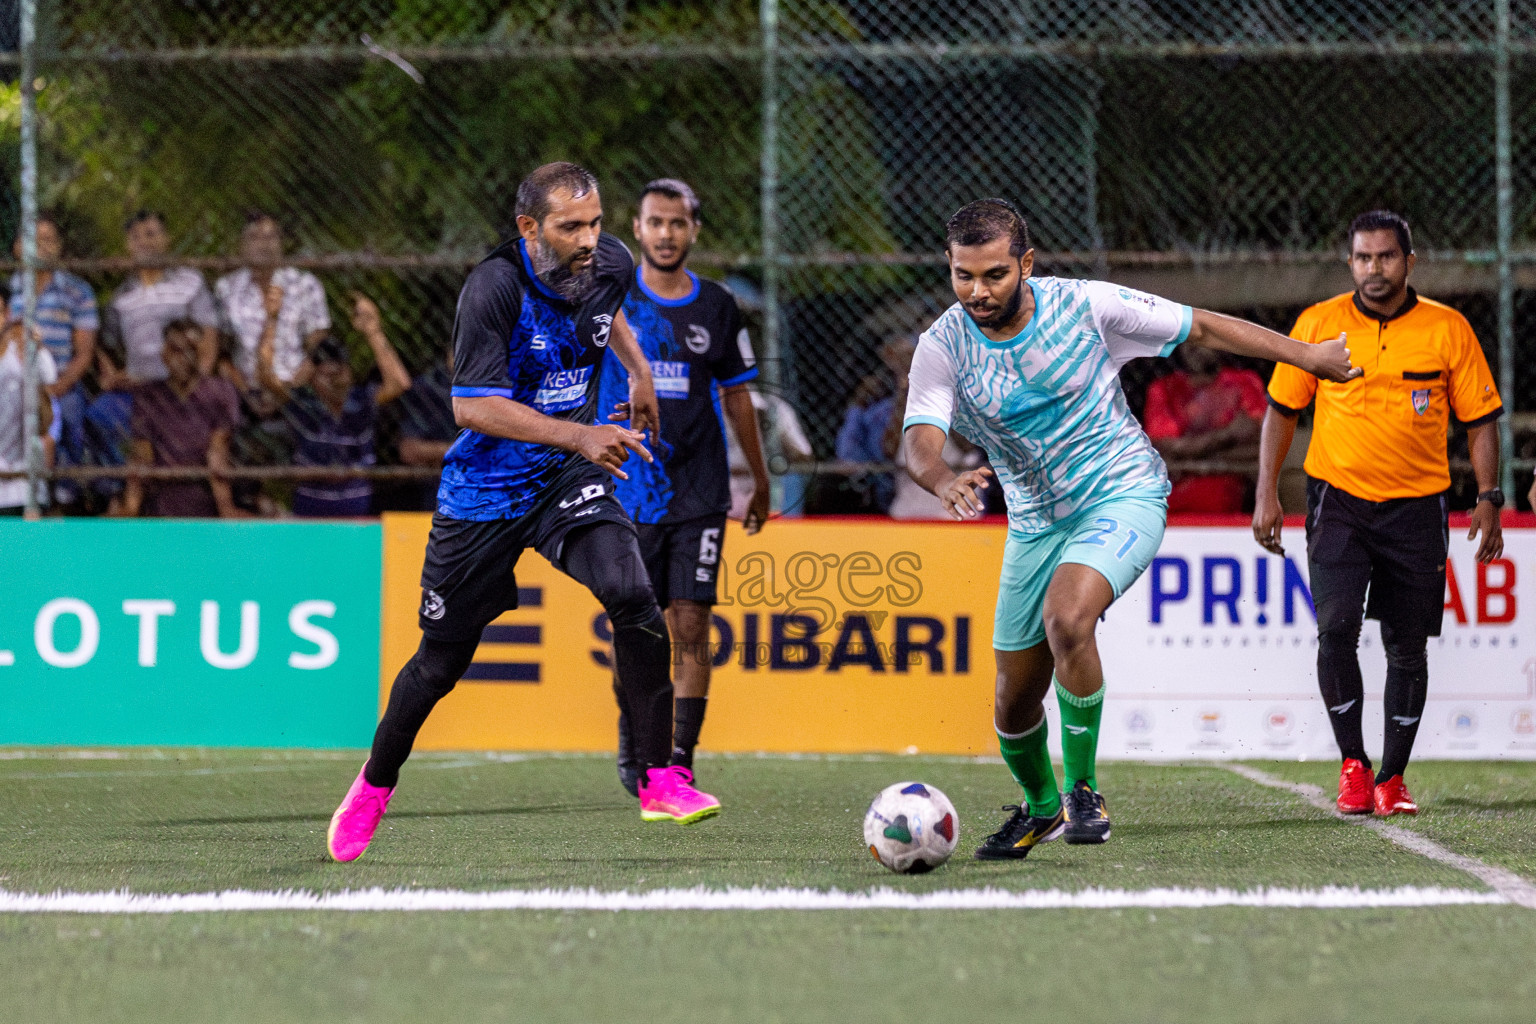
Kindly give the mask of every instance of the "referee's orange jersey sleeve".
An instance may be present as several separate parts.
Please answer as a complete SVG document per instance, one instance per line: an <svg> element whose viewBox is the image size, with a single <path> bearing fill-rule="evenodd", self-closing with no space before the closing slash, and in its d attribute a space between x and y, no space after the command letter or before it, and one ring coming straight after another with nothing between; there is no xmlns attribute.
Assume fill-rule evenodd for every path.
<svg viewBox="0 0 1536 1024"><path fill-rule="evenodd" d="M1385 321L1364 314L1349 292L1308 308L1299 316L1290 336L1310 344L1345 334L1353 363L1365 370L1362 376L1344 384L1324 381L1287 364L1277 365L1269 386L1270 401L1285 410L1298 413L1316 398L1314 429L1305 463L1306 472L1356 496L1373 501L1437 494L1450 487L1446 440L1451 415L1470 425L1491 421L1503 410L1489 365L1472 329L1460 312L1420 296L1407 312Z"/></svg>

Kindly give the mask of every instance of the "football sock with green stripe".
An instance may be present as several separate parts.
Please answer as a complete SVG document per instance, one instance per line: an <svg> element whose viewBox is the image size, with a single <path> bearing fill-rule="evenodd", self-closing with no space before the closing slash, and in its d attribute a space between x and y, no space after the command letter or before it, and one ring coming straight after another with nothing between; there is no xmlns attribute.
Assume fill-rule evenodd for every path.
<svg viewBox="0 0 1536 1024"><path fill-rule="evenodd" d="M1079 780L1086 780L1094 790L1098 790L1096 775L1096 755L1105 691L1103 686L1090 697L1079 697L1071 693L1056 680L1055 684L1061 717L1064 772L1064 781L1069 788Z"/></svg>
<svg viewBox="0 0 1536 1024"><path fill-rule="evenodd" d="M1047 816L1055 814L1061 807L1060 793L1047 746L1048 730L1046 717L1042 714L1040 722L1034 727L1019 734L1008 734L998 731L999 747L1003 758L1013 776L1024 791L1030 814Z"/></svg>

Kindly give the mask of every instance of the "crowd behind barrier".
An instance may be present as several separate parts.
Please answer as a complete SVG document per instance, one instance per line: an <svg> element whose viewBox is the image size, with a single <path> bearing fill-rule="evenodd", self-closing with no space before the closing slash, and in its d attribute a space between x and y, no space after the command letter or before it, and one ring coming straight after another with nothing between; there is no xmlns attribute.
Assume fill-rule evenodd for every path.
<svg viewBox="0 0 1536 1024"><path fill-rule="evenodd" d="M110 294L100 298L84 278L61 266L67 250L58 222L45 215L38 222L37 332L40 431L48 474L38 485L37 504L49 515L336 518L433 509L441 461L458 432L451 406L452 357L446 337L425 347L442 354L413 376L397 353L375 301L358 291L348 294L351 344L336 331L321 283L314 273L287 265L282 226L263 210L248 211L232 267L209 284L203 271L175 260L163 215L144 209L124 224L127 275ZM878 366L850 391L829 460L816 450L794 406L777 394L756 394L780 514L882 514L898 519L943 518L938 502L903 473L899 426L920 323L890 333L878 347ZM1205 350L1181 350L1130 389L1146 430L1171 467L1173 513L1222 514L1250 511L1267 367L1238 364ZM0 343L0 514L19 514L27 499L23 440L22 291L19 271L11 279L9 311ZM1452 436L1453 506L1472 483L1462 438ZM953 433L945 454L956 468L983 466L986 454ZM1536 424L1518 415L1515 450L1523 472L1536 452ZM740 496L750 490L745 461L728 438ZM1298 445L1286 478L1297 489L1305 446ZM987 492L988 512L1003 512L1001 487Z"/></svg>

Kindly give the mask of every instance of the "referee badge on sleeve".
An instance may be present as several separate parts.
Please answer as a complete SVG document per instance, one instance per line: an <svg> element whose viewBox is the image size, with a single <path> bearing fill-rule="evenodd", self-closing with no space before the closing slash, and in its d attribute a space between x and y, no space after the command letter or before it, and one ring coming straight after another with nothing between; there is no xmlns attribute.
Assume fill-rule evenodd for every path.
<svg viewBox="0 0 1536 1024"><path fill-rule="evenodd" d="M1412 404L1416 414L1422 416L1427 410L1429 406L1431 393L1429 389L1413 389L1411 393Z"/></svg>

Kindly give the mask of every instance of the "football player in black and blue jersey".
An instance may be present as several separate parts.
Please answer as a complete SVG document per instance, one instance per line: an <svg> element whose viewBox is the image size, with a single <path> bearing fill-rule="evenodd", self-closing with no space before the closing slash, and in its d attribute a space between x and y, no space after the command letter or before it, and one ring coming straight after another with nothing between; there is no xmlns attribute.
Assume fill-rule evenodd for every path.
<svg viewBox="0 0 1536 1024"><path fill-rule="evenodd" d="M369 846L419 730L436 703L453 689L470 664L486 625L518 602L514 566L530 546L592 591L611 619L618 681L629 716L642 818L690 823L717 814L720 802L692 787L689 771L671 766L672 692L668 628L650 583L632 522L613 494L615 484L652 459L644 440L658 436L658 409L650 371L620 308L631 281L634 262L623 243L601 231L602 208L596 180L585 169L564 162L542 165L520 184L515 201L519 236L503 244L471 271L460 295L454 326L453 409L461 432L447 453L422 574L421 645L396 678L370 754L331 822L327 848L336 861L354 861ZM597 421L599 368L608 349L629 369L632 383L625 397L633 429Z"/></svg>
<svg viewBox="0 0 1536 1024"><path fill-rule="evenodd" d="M731 499L723 416L729 418L753 474L754 492L743 517L748 535L760 530L769 512L769 480L748 383L758 375L750 340L733 295L721 285L700 278L687 268L687 258L700 229L700 203L691 187L678 179L657 179L642 189L632 230L643 254L622 309L648 364L665 429L652 443L653 461L642 463L616 484L615 494L636 524L640 548L677 653L673 660L675 701L671 765L689 772L705 715L712 662L710 631L725 525ZM620 678L614 688L620 706L618 771L623 786L635 795L644 764L639 755L637 722ZM598 406L617 420L629 416L632 379L626 362L612 353L603 362Z"/></svg>

